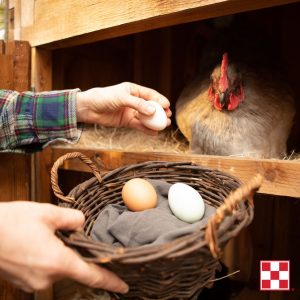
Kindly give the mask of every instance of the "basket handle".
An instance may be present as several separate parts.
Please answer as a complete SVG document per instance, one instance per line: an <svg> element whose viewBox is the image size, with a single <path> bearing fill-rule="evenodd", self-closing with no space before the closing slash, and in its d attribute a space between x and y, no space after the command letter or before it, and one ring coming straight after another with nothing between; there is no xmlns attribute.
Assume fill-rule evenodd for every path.
<svg viewBox="0 0 300 300"><path fill-rule="evenodd" d="M209 219L205 233L205 239L207 242L211 252L214 257L216 258L220 256L220 247L219 249L216 233L217 230L222 221L224 220L225 216L231 214L240 202L245 198L252 207L253 205L253 197L255 193L260 187L263 181L263 177L261 174L257 174L247 183L242 185L237 189L229 194L222 205L218 208L213 216Z"/></svg>
<svg viewBox="0 0 300 300"><path fill-rule="evenodd" d="M71 152L73 153L68 153L64 155L57 159L53 166L51 170L51 182L53 191L56 197L66 202L70 203L74 203L75 199L72 197L68 196L64 196L64 195L60 188L58 184L58 170L60 166L62 166L65 161L69 159L79 158L79 159L90 167L94 175L98 180L101 184L102 180L99 169L97 167L88 157L83 154L79 152Z"/></svg>

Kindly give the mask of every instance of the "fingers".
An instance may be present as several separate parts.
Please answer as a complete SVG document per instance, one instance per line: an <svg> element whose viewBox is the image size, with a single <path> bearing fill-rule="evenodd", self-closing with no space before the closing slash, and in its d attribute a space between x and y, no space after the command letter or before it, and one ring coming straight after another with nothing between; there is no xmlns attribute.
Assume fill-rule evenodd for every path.
<svg viewBox="0 0 300 300"><path fill-rule="evenodd" d="M122 98L124 107L125 106L128 106L133 109L137 110L137 111L146 115L150 115L154 114L155 110L155 106L150 103L149 103L143 99L140 98L135 96L129 95L125 95L123 99Z"/></svg>
<svg viewBox="0 0 300 300"><path fill-rule="evenodd" d="M46 210L45 221L54 229L76 230L81 229L84 223L85 218L83 213L80 211L75 209L59 207L49 204L43 204L48 206Z"/></svg>
<svg viewBox="0 0 300 300"><path fill-rule="evenodd" d="M172 113L170 109L168 108L166 109L165 110L166 114L169 119L172 115ZM169 125L170 125L170 124L169 123Z"/></svg>
<svg viewBox="0 0 300 300"><path fill-rule="evenodd" d="M103 268L99 267L94 264L87 263L78 257L78 255L73 251L65 247L66 251L66 255L68 258L69 265L65 267L66 272L66 276L82 283L88 286L95 288L99 288L104 289L110 291L121 293L128 293L128 285L113 273Z"/></svg>
<svg viewBox="0 0 300 300"><path fill-rule="evenodd" d="M150 88L146 87L133 83L129 83L130 94L139 98L141 98L147 100L153 100L161 104L162 107L166 109L170 106L170 103L168 99L164 96L155 90Z"/></svg>

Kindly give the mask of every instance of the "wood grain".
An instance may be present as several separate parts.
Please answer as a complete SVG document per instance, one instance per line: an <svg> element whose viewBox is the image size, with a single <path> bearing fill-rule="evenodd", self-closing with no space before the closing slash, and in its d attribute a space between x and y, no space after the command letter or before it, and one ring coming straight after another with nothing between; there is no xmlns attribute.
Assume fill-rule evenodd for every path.
<svg viewBox="0 0 300 300"><path fill-rule="evenodd" d="M0 64L1 68L0 77L0 88L11 89L15 90L20 91L28 90L30 83L30 72L31 68L30 64L31 50L30 46L28 42L18 41L10 41L5 43L1 40L0 47Z"/></svg>
<svg viewBox="0 0 300 300"><path fill-rule="evenodd" d="M30 163L31 159L30 155L18 154L0 153L0 179L0 201L30 200L31 191L30 187L31 167ZM29 59L30 51L28 43L18 42L11 42L7 44L1 43L0 66L0 88L18 90L29 89L30 85L30 66ZM33 300L33 294L29 294L21 291L5 281L0 281L0 300Z"/></svg>
<svg viewBox="0 0 300 300"><path fill-rule="evenodd" d="M41 48L37 48L33 47L32 50L32 72L31 81L32 87L35 91L40 92L50 90L52 89L52 52Z"/></svg>
<svg viewBox="0 0 300 300"><path fill-rule="evenodd" d="M34 23L34 10L35 0L21 0L21 27L25 27L32 26Z"/></svg>
<svg viewBox="0 0 300 300"><path fill-rule="evenodd" d="M14 8L12 9L13 13L13 29L11 33L12 34L11 37L12 40L21 40L21 0L15 0Z"/></svg>
<svg viewBox="0 0 300 300"><path fill-rule="evenodd" d="M5 48L5 44L3 40L0 40L0 54L4 54Z"/></svg>
<svg viewBox="0 0 300 300"><path fill-rule="evenodd" d="M1 165L0 168L0 176L1 180L0 189L0 201L30 200L30 156L26 155L16 154L7 154L1 153L0 156ZM12 300L16 299L21 300L29 300L33 299L33 295L25 293L15 288L8 283L0 280L0 300Z"/></svg>
<svg viewBox="0 0 300 300"><path fill-rule="evenodd" d="M67 152L80 151L93 159L97 163L99 168L103 170L111 170L126 164L134 164L140 162L151 160L182 161L190 161L209 168L221 170L239 178L241 181L246 182L257 173L264 174L265 180L259 192L272 195L283 195L293 197L300 197L300 188L298 179L300 175L300 161L256 159L247 159L213 156L189 155L158 153L134 152L111 151L103 150L97 150L69 149L56 147L51 149L52 163L58 158ZM87 167L76 161L67 161L63 167L65 169L81 171L89 171Z"/></svg>
<svg viewBox="0 0 300 300"><path fill-rule="evenodd" d="M34 25L21 28L21 39L30 41L32 46L47 45L52 48L56 48L77 45L148 30L183 23L234 13L289 3L297 2L294 0L265 0L261 1L257 0L253 1L233 0L206 0L198 1L194 0L182 1L174 1L170 0L162 1L147 0L115 1L93 0L85 1L59 0L55 1L47 0L36 0L34 8ZM56 17L65 15L69 18L59 18L59 23Z"/></svg>
<svg viewBox="0 0 300 300"><path fill-rule="evenodd" d="M52 152L50 148L46 148L48 149L43 150L43 152L35 154L35 164L34 162L35 167L36 181L34 188L35 190L35 201L43 203L51 203L51 193L50 176L50 172L52 165Z"/></svg>
<svg viewBox="0 0 300 300"><path fill-rule="evenodd" d="M13 89L21 92L30 89L31 67L31 48L28 42L24 41L7 41L5 51L7 55L13 55L13 79L12 81L13 85Z"/></svg>
<svg viewBox="0 0 300 300"><path fill-rule="evenodd" d="M0 157L1 165L0 170L1 184L0 188L1 190L0 197L0 201L26 200L30 199L30 170L29 166L30 166L30 155L16 154L0 153Z"/></svg>
<svg viewBox="0 0 300 300"><path fill-rule="evenodd" d="M0 54L0 64L1 68L0 77L0 87L4 89L12 89L13 87L13 57L12 55L8 55Z"/></svg>

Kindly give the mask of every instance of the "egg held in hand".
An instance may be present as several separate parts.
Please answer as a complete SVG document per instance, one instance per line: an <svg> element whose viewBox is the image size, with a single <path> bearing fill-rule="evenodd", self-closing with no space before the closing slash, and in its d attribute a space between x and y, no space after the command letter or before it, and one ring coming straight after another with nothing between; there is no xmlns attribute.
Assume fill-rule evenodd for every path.
<svg viewBox="0 0 300 300"><path fill-rule="evenodd" d="M122 198L125 204L128 209L135 212L142 211L148 209L155 208L158 202L157 195L155 188L151 184L151 183L144 179L140 178L133 178L125 183L122 189Z"/></svg>
<svg viewBox="0 0 300 300"><path fill-rule="evenodd" d="M174 183L170 188L168 192L168 198L169 206L173 214L179 219L185 222L192 223L199 221L203 217L205 210L205 204L201 196L195 189L188 185L183 183Z"/></svg>
<svg viewBox="0 0 300 300"><path fill-rule="evenodd" d="M145 126L153 130L155 130L159 131L165 129L167 126L167 116L164 110L160 104L154 101L150 100L147 102L150 103L155 107L155 111L153 115L147 116L149 115L144 115L140 113L139 114L139 119L143 124Z"/></svg>

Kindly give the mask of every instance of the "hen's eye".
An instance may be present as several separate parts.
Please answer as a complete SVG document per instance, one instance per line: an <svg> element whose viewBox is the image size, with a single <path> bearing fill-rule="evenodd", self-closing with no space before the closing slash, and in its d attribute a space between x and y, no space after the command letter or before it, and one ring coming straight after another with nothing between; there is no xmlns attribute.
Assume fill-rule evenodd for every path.
<svg viewBox="0 0 300 300"><path fill-rule="evenodd" d="M240 91L240 87L239 86L235 86L234 91L236 93Z"/></svg>

